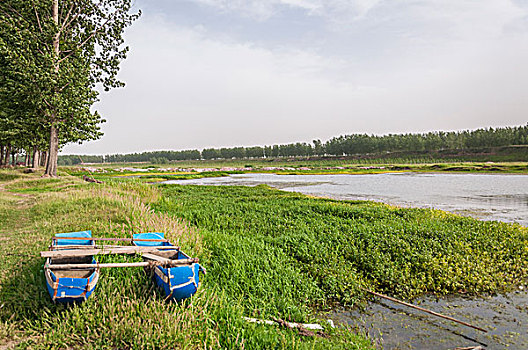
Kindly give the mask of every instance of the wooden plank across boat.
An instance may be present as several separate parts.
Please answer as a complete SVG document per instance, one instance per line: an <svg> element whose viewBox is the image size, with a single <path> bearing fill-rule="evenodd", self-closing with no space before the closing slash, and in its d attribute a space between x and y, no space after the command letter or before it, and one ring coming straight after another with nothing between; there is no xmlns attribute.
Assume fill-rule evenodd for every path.
<svg viewBox="0 0 528 350"><path fill-rule="evenodd" d="M175 246L164 238L164 233L142 233L133 235L133 238L95 238L91 236L91 231L81 231L79 232L61 233L53 237L50 250L41 252L41 256L47 259L44 268L48 292L54 302L66 303L85 300L92 294L98 281L101 268L138 267L146 267L153 272L156 282L165 292L167 299L179 301L195 294L199 285L199 271L205 272L204 268L200 266L198 258L192 258L181 251L179 247ZM93 257L97 255L107 255L109 254L142 254L144 261L127 263L98 263ZM96 246L95 241L106 241L131 242L133 246L113 245Z"/></svg>

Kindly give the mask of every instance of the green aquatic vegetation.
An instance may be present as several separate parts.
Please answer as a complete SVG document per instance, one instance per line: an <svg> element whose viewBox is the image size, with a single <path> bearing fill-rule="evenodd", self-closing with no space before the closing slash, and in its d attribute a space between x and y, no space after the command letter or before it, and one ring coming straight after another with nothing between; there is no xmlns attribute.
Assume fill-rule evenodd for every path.
<svg viewBox="0 0 528 350"><path fill-rule="evenodd" d="M208 249L207 262L213 284L226 287L226 293L234 300L243 300L247 313L255 312L301 319L311 307L326 308L335 303L353 305L367 298L359 289L365 287L399 297L410 298L426 293L444 294L461 292L473 294L500 292L525 281L528 274L528 230L520 226L496 222L484 222L435 210L398 208L372 202L344 201L316 198L277 190L264 186L250 187L195 186L160 185L164 198L155 205L156 210L173 213L201 229Z"/></svg>
<svg viewBox="0 0 528 350"><path fill-rule="evenodd" d="M169 180L179 180L198 179L208 177L221 177L233 174L240 174L244 172L240 171L208 171L206 172L198 172L180 173L176 174L170 173L162 174L164 173L119 173L95 174L92 176L98 180L116 182L128 182L126 181L149 183L154 183ZM72 171L71 174L77 176L86 175L82 172L78 172Z"/></svg>

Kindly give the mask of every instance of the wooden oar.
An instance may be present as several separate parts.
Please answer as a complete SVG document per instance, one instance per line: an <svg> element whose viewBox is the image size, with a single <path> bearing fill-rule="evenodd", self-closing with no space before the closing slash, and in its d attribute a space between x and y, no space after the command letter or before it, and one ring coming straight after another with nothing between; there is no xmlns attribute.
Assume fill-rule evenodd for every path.
<svg viewBox="0 0 528 350"><path fill-rule="evenodd" d="M157 266L171 267L176 266L187 265L199 262L199 258L193 258L189 259L169 260L165 261L167 262L153 261L138 262L126 263L106 263L84 264L47 264L44 268L65 270L74 269L104 268L138 267Z"/></svg>
<svg viewBox="0 0 528 350"><path fill-rule="evenodd" d="M479 330L483 332L488 332L485 329L475 326L463 321L456 319L452 317L441 314L421 307L402 301L373 291L360 287L360 289L366 292L379 297L413 308L433 315L439 317L470 327Z"/></svg>

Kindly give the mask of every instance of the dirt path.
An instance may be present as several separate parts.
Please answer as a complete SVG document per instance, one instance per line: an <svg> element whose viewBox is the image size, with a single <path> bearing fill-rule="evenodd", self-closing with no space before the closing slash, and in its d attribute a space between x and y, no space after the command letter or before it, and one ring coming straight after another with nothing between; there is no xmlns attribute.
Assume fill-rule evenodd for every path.
<svg viewBox="0 0 528 350"><path fill-rule="evenodd" d="M10 241L11 231L24 227L29 219L27 210L35 204L35 196L28 194L12 192L5 187L21 180L19 179L0 183L0 199L7 204L10 210L12 210L14 215L0 225L0 242ZM15 202L11 201L16 198L20 199Z"/></svg>
<svg viewBox="0 0 528 350"><path fill-rule="evenodd" d="M19 193L9 191L4 187L9 184L10 185L15 183L19 181L15 180L12 180L14 181L4 182L6 183L0 183L0 192L8 193L9 194L15 196L28 198L32 198L33 196L29 194Z"/></svg>
<svg viewBox="0 0 528 350"><path fill-rule="evenodd" d="M34 205L36 197L30 194L12 192L8 189L6 187L20 181L24 181L25 177L24 177L0 183L0 204L5 205L6 209L12 214L9 220L2 222L0 226L0 245L6 246L8 247L12 245L13 233L27 226L30 219L28 213L28 209ZM15 336L10 336L0 340L0 350L9 350L18 348L21 343L29 339L29 338L24 339L16 336L19 332L15 330ZM1 286L3 276L0 273L0 284ZM5 255L18 254L10 252L9 253L5 253ZM0 301L0 307L4 306Z"/></svg>

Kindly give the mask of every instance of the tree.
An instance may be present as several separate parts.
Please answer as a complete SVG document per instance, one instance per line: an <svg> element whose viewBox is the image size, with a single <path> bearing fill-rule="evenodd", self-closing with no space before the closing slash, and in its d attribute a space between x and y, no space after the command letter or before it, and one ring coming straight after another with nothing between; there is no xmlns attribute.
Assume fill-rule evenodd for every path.
<svg viewBox="0 0 528 350"><path fill-rule="evenodd" d="M210 149L203 149L203 150L201 154L203 159L209 160L211 159L220 158L220 154L218 150L213 148L208 148Z"/></svg>
<svg viewBox="0 0 528 350"><path fill-rule="evenodd" d="M69 142L80 142L99 138L102 134L98 125L104 121L98 113L91 111L91 107L98 99L97 84L107 90L125 85L116 78L120 62L127 57L128 47L122 47L124 29L139 17L140 13L130 14L131 0L33 0L8 0L0 3L0 28L4 55L10 58L17 77L9 82L15 87L23 87L27 98L32 101L33 112L29 114L48 130L49 140L48 160L45 175L56 176L58 151L61 146Z"/></svg>

